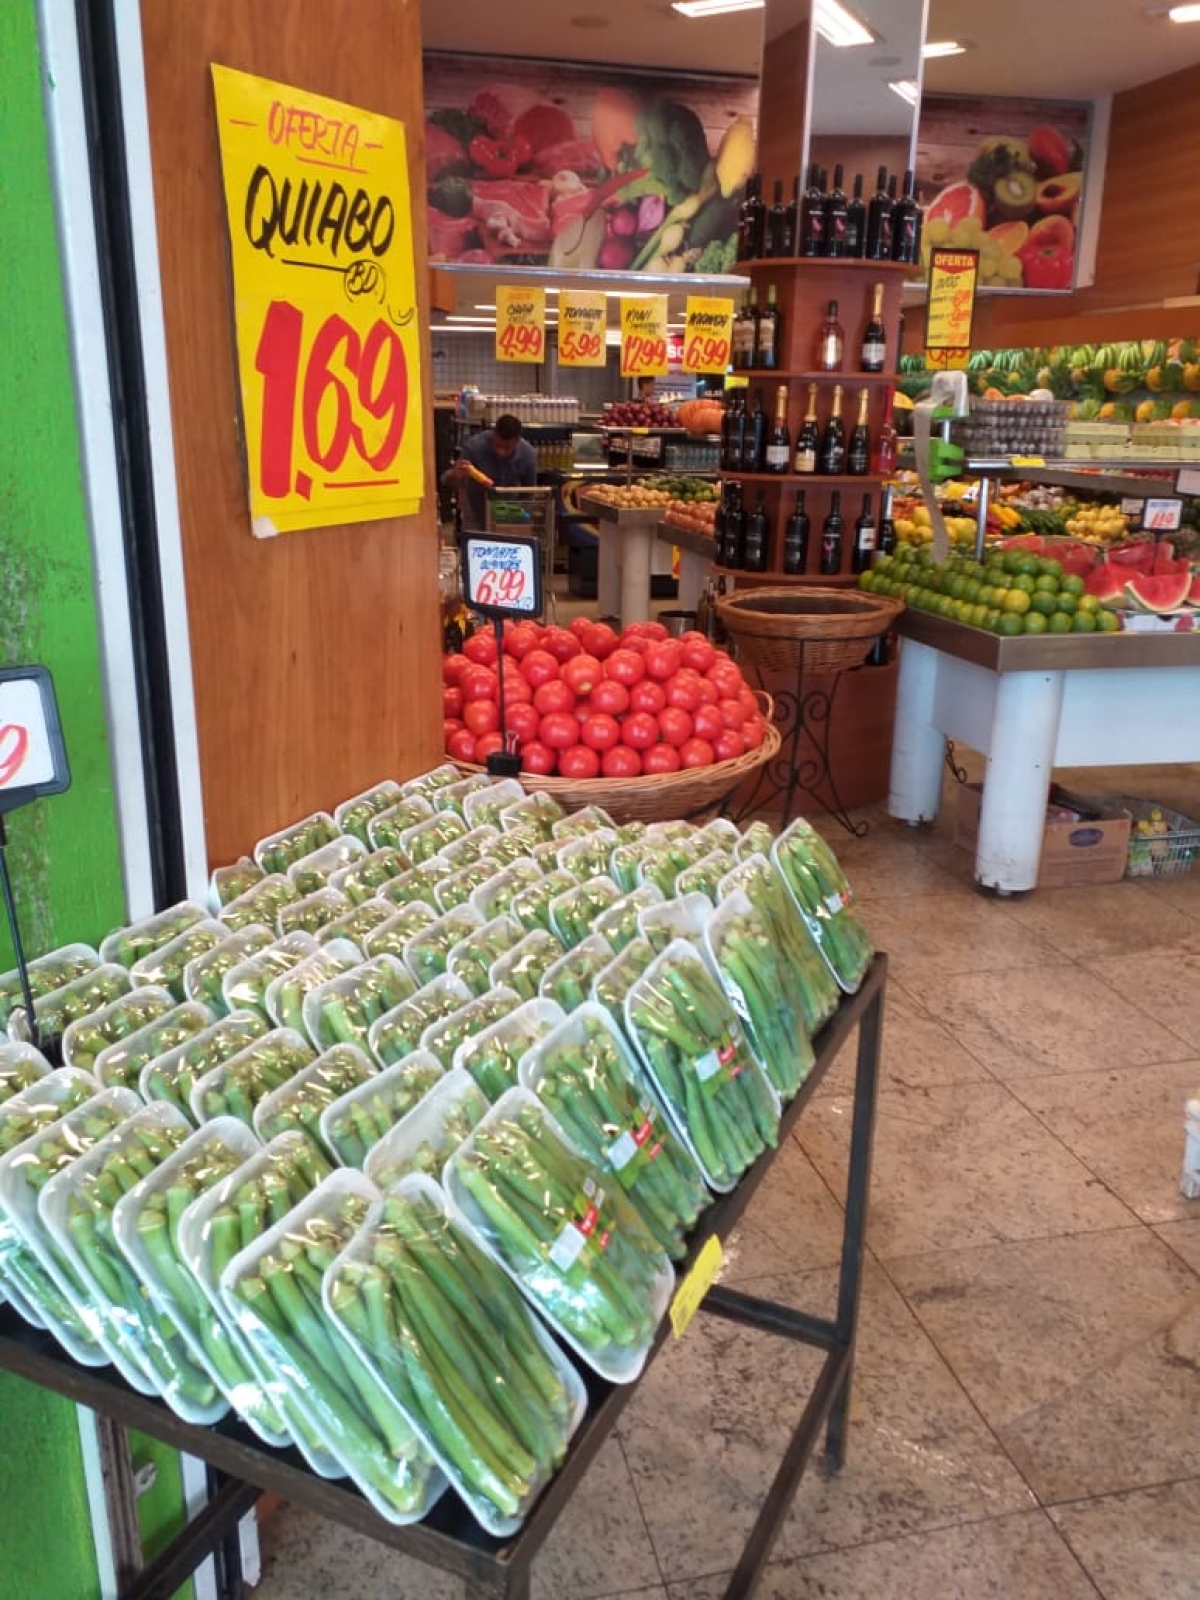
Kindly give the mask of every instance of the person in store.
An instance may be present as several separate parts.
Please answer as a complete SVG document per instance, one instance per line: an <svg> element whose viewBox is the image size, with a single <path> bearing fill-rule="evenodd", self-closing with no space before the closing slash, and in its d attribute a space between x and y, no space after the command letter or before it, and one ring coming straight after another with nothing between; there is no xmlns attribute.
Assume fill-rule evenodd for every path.
<svg viewBox="0 0 1200 1600"><path fill-rule="evenodd" d="M522 425L517 417L507 413L500 416L492 428L474 435L467 440L458 459L443 476L442 483L457 489L463 526L482 529L486 524L486 486L470 473L471 467L498 487L534 486L537 475L537 457L533 448L522 436Z"/></svg>
<svg viewBox="0 0 1200 1600"><path fill-rule="evenodd" d="M636 401L648 404L654 402L656 380L654 376L646 375L639 377L636 381Z"/></svg>

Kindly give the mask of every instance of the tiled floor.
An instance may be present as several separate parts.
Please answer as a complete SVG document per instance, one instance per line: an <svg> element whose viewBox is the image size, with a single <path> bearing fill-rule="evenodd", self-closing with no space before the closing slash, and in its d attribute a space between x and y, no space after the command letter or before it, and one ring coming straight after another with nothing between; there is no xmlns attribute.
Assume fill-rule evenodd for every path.
<svg viewBox="0 0 1200 1600"><path fill-rule="evenodd" d="M834 1478L814 1469L802 1485L759 1593L769 1600L1193 1600L1200 1595L1200 1205L1179 1194L1182 1098L1200 1084L1200 877L990 900L973 890L969 858L953 845L950 813L930 830L905 830L874 809L863 841L827 830L857 889L878 944L892 955L864 1296L847 1468ZM814 1369L813 1355L702 1317L658 1359L534 1566L536 1600L718 1600ZM727 1268L730 1281L820 1309L832 1296L849 1105L848 1062L836 1065L748 1214ZM332 1525L285 1507L265 1529L265 1574L255 1600L458 1600L462 1586ZM1200 812L1200 770L1179 768L1136 774L1137 791ZM1133 774L1089 774L1077 787L1116 787Z"/></svg>

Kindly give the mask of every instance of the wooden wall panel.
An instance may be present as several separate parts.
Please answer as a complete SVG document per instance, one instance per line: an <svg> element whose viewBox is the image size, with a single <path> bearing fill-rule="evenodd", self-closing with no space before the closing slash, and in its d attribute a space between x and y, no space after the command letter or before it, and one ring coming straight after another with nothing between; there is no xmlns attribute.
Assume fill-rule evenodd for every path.
<svg viewBox="0 0 1200 1600"><path fill-rule="evenodd" d="M807 96L808 13L786 33L767 41L764 47L758 119L758 167L763 177L763 190L769 204L775 179L783 181L786 196L790 196L792 180L800 171Z"/></svg>
<svg viewBox="0 0 1200 1600"><path fill-rule="evenodd" d="M282 535L266 542L252 539L237 426L238 388L217 134L209 66L213 61L398 117L406 123L411 194L425 194L419 0L359 0L339 13L322 0L215 0L181 6L177 0L143 0L141 6L171 400L208 846L214 864L231 859L268 831L388 776L403 777L437 761L441 748L440 651L435 494L428 492L419 516ZM427 400L431 403L424 211L413 218ZM426 430L427 475L432 490L432 424Z"/></svg>

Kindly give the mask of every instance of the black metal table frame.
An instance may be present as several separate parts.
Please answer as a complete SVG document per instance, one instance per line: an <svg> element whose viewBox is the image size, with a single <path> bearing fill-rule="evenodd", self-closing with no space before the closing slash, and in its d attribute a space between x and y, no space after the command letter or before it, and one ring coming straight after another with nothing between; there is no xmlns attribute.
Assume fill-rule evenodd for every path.
<svg viewBox="0 0 1200 1600"><path fill-rule="evenodd" d="M398 1528L380 1517L352 1486L315 1477L295 1450L271 1450L232 1417L207 1429L183 1422L160 1401L134 1392L110 1369L87 1369L71 1361L49 1335L33 1330L8 1307L0 1308L0 1367L205 1461L213 1468L214 1497L161 1554L122 1592L121 1600L167 1600L207 1557L218 1556L226 1595L242 1595L236 1528L261 1492L269 1491L466 1580L471 1600L528 1600L532 1561L638 1385L614 1386L588 1374L589 1406L564 1463L518 1532L506 1541L484 1534L452 1491L420 1523ZM753 1593L822 1429L827 1465L835 1471L844 1463L850 1387L858 1317L886 980L886 956L876 956L858 993L846 998L814 1043L817 1062L783 1115L780 1148L843 1045L858 1030L856 1075L836 1313L831 1320L717 1284L701 1302L701 1311L824 1350L827 1354L725 1593L725 1600L742 1600ZM710 1235L728 1236L769 1171L775 1152L765 1152L730 1194L717 1198L700 1220L681 1278ZM650 1359L671 1334L664 1318Z"/></svg>

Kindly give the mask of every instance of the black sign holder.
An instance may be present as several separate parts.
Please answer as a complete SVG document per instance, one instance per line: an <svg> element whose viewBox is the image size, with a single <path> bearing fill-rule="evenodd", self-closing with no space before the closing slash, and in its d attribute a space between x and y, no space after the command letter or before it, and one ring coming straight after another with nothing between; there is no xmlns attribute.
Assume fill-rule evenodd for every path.
<svg viewBox="0 0 1200 1600"><path fill-rule="evenodd" d="M541 541L535 536L464 532L462 539L463 585L466 606L493 622L497 649L498 708L503 749L490 753L486 763L489 774L498 778L518 777L521 761L516 750L511 748L506 716L506 695L503 670L504 650L503 624L507 618L530 619L541 615L544 605L541 562ZM497 574L501 572L521 573L523 580L519 605L497 597Z"/></svg>

